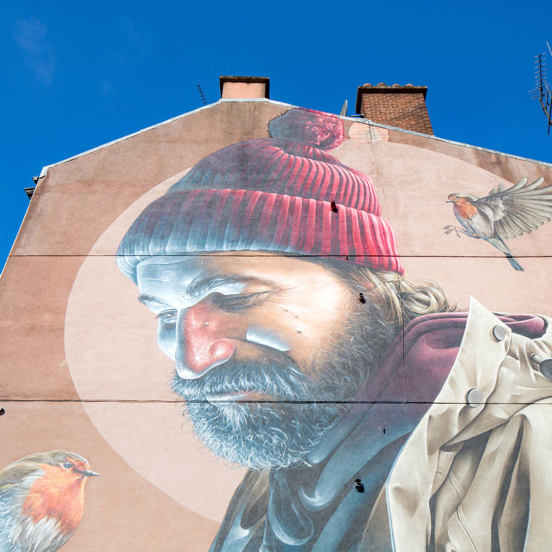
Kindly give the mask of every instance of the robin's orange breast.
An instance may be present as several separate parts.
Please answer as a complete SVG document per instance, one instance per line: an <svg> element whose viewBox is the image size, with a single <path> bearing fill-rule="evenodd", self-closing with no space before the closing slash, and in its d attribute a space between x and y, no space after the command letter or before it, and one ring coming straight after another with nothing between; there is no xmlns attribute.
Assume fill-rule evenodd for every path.
<svg viewBox="0 0 552 552"><path fill-rule="evenodd" d="M43 476L35 481L28 493L23 506L23 512L31 517L35 523L45 517L51 517L58 520L62 533L71 534L77 527L83 514L85 478L77 475L70 471L63 471L59 468L44 464L40 467L45 472Z"/></svg>
<svg viewBox="0 0 552 552"><path fill-rule="evenodd" d="M466 201L459 201L455 203L454 208L459 217L466 218L471 218L477 214L478 210L473 204Z"/></svg>

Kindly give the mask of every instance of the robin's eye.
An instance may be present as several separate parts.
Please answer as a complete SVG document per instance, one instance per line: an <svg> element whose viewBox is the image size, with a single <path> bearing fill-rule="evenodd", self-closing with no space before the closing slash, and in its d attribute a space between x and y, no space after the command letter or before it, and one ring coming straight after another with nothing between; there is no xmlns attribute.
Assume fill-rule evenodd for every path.
<svg viewBox="0 0 552 552"><path fill-rule="evenodd" d="M63 467L66 469L70 469L71 468L74 466L74 464L68 461L63 463Z"/></svg>

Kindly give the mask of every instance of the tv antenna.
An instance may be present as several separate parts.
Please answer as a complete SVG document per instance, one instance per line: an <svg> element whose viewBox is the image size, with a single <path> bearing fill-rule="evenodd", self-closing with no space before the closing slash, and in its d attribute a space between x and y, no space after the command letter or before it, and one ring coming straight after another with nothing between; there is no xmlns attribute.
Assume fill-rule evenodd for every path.
<svg viewBox="0 0 552 552"><path fill-rule="evenodd" d="M346 98L345 100L342 107L340 112L340 116L347 116L348 105L348 101Z"/></svg>
<svg viewBox="0 0 552 552"><path fill-rule="evenodd" d="M538 99L542 109L547 118L548 122L547 132L549 135L552 124L552 92L547 80L547 71L545 53L540 53L535 58L535 87L531 93L531 94L534 99ZM552 55L552 50L547 40L546 44L551 55Z"/></svg>
<svg viewBox="0 0 552 552"><path fill-rule="evenodd" d="M204 92L202 88L201 84L197 84L197 87L202 101L204 105L207 105L207 103Z"/></svg>

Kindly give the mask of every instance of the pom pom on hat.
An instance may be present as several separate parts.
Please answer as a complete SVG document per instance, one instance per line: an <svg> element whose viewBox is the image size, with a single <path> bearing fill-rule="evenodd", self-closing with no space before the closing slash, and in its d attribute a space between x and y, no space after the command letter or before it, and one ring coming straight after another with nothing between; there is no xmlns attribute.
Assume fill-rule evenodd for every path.
<svg viewBox="0 0 552 552"><path fill-rule="evenodd" d="M305 109L290 109L283 114L270 121L268 127L269 134L274 139L294 141L316 147L320 149L331 149L336 147L342 143L344 139L343 125L340 119L336 116Z"/></svg>

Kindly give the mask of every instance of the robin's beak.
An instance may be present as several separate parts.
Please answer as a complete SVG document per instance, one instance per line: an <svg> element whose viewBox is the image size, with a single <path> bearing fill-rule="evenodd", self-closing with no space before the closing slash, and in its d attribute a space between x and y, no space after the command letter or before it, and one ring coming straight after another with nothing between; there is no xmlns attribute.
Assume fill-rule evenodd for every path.
<svg viewBox="0 0 552 552"><path fill-rule="evenodd" d="M444 202L449 203L454 203L454 200L447 200Z"/></svg>
<svg viewBox="0 0 552 552"><path fill-rule="evenodd" d="M100 474L90 470L80 470L76 468L74 468L74 471L83 475L87 477L95 476L99 476Z"/></svg>

